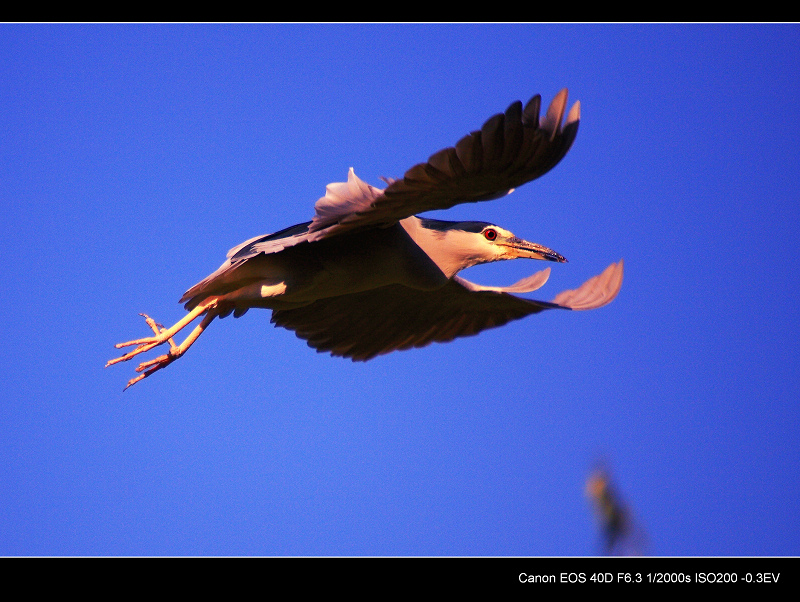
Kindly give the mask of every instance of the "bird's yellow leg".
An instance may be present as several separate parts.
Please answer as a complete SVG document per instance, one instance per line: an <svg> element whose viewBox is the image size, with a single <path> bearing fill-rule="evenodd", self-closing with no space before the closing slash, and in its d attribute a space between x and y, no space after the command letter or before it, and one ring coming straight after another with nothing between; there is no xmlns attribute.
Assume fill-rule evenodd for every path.
<svg viewBox="0 0 800 602"><path fill-rule="evenodd" d="M106 367L120 362L129 360L139 354L147 351L168 341L195 319L202 314L216 307L218 301L218 297L213 297L208 299L196 307L174 325L167 329L159 328L155 321L145 314L141 314L145 319L149 326L153 329L155 336L143 338L121 343L115 345L116 348L121 348L129 346L137 345L137 348L117 358L115 358L106 363ZM174 347L174 342L170 344Z"/></svg>
<svg viewBox="0 0 800 602"><path fill-rule="evenodd" d="M152 318L146 314L140 314L154 332L155 336L115 344L116 349L137 345L136 349L106 362L106 368L114 364L127 361L133 357L164 344L200 315L216 307L220 297L211 297L196 307L177 322L170 328L160 328ZM174 342L169 344L174 346Z"/></svg>
<svg viewBox="0 0 800 602"><path fill-rule="evenodd" d="M154 328L156 335L152 337L148 337L117 344L114 347L121 348L134 345L144 346L149 345L148 349L166 342L191 322L208 309L208 305L202 304L192 310L174 325L168 329L163 329L159 330ZM149 322L155 322L145 314L139 314L143 316L149 325L154 326Z"/></svg>
<svg viewBox="0 0 800 602"><path fill-rule="evenodd" d="M135 370L143 373L132 379L126 384L126 389L155 372L165 367L182 356L203 332L218 314L214 311L209 311L200 323L194 329L180 345L175 345L172 339L169 339L170 347L169 352L154 359L141 363Z"/></svg>

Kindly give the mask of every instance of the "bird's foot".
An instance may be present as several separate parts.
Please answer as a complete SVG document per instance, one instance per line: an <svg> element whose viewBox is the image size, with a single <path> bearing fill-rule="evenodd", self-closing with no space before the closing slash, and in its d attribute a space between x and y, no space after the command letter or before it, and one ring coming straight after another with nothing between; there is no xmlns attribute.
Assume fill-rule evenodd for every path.
<svg viewBox="0 0 800 602"><path fill-rule="evenodd" d="M126 385L124 390L170 364L181 356L184 351L179 346L175 345L171 338L169 340L171 348L169 352L149 361L143 362L136 368L136 372L143 373L138 376L131 379Z"/></svg>
<svg viewBox="0 0 800 602"><path fill-rule="evenodd" d="M145 314L141 314L155 335L115 345L119 348L136 345L134 350L107 362L106 367L132 358L155 347L168 342L170 347L169 352L154 359L141 363L135 370L141 374L128 382L126 389L155 372L165 367L183 355L186 351L219 314L217 310L217 298L211 298L204 303L194 308L183 318L170 328L166 329ZM196 326L180 345L176 345L172 337L203 313L205 315L200 324Z"/></svg>
<svg viewBox="0 0 800 602"><path fill-rule="evenodd" d="M106 367L120 362L129 360L137 355L169 341L171 348L175 347L169 332L162 325L157 323L146 314L141 313L147 323L153 331L155 336L143 338L121 343L115 345L116 348L120 348L137 345L137 348L117 358L115 358L107 362Z"/></svg>

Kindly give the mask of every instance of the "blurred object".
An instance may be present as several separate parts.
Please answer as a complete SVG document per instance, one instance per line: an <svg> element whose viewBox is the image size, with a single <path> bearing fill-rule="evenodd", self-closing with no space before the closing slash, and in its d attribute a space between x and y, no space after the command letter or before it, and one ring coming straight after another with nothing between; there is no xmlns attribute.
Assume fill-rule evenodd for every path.
<svg viewBox="0 0 800 602"><path fill-rule="evenodd" d="M603 542L604 553L608 555L615 555L636 556L645 554L647 539L646 534L641 526L635 521L631 512L623 502L614 485L607 469L603 467L597 467L586 481L586 494L592 503L600 525Z"/></svg>

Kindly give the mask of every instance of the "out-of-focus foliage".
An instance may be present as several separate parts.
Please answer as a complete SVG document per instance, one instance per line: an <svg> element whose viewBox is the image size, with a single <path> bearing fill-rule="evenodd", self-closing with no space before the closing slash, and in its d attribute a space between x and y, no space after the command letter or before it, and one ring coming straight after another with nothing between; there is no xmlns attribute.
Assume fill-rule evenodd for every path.
<svg viewBox="0 0 800 602"><path fill-rule="evenodd" d="M647 546L647 537L643 528L638 524L630 510L620 496L607 469L601 466L593 471L587 479L586 488L586 494L592 503L600 527L603 544L603 553L610 555L645 555Z"/></svg>

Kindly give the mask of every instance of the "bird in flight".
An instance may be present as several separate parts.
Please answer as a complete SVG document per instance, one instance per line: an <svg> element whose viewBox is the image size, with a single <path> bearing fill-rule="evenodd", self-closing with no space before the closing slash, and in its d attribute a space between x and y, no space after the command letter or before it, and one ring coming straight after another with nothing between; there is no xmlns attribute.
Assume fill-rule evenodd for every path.
<svg viewBox="0 0 800 602"><path fill-rule="evenodd" d="M188 290L181 299L189 313L168 329L141 313L154 335L117 344L116 348L135 347L105 366L127 361L166 342L170 351L139 365L125 389L179 359L216 317L241 316L252 308L270 308L274 325L290 329L316 350L362 362L378 355L471 335L547 309L588 310L606 305L615 298L622 284L623 262L614 263L576 289L564 291L548 303L515 296L538 289L549 279L549 267L508 287L480 286L457 275L462 269L483 263L519 258L566 262L563 256L545 246L520 239L504 228L486 222L438 220L417 216L426 211L449 208L457 204L497 199L549 171L566 155L577 133L581 105L576 102L566 115L567 89L558 93L541 119L539 94L523 106L518 100L461 140L409 169L401 179L387 179L383 190L364 183L350 169L346 182L328 184L325 195L317 200L311 221L248 240L230 250L221 267ZM172 338L202 315L202 319L179 345Z"/></svg>

